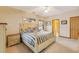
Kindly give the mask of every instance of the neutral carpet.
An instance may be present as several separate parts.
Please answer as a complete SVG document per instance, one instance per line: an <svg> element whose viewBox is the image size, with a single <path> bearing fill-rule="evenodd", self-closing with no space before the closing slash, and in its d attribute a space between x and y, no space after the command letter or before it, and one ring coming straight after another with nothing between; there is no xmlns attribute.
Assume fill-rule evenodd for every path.
<svg viewBox="0 0 79 59"><path fill-rule="evenodd" d="M79 52L79 40L71 39L59 37L56 39L56 42L61 44L62 45L67 47L77 52Z"/></svg>
<svg viewBox="0 0 79 59"><path fill-rule="evenodd" d="M58 43L54 43L52 44L42 51L40 52L43 53L74 53L74 51ZM6 48L6 53L32 53L32 52L27 46L22 43L19 44L11 47Z"/></svg>

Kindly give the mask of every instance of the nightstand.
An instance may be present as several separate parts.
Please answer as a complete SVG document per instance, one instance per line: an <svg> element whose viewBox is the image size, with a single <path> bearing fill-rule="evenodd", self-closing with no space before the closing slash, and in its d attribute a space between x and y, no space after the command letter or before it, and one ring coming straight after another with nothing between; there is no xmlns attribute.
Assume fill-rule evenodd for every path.
<svg viewBox="0 0 79 59"><path fill-rule="evenodd" d="M7 38L7 46L9 47L17 44L20 43L20 34L11 34L13 35L8 35Z"/></svg>

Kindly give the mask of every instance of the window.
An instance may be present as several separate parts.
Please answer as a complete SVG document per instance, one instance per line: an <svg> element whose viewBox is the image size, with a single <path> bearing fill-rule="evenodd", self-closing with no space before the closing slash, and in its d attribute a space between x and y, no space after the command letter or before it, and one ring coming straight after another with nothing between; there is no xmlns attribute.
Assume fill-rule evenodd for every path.
<svg viewBox="0 0 79 59"><path fill-rule="evenodd" d="M43 21L39 21L39 30L43 30Z"/></svg>

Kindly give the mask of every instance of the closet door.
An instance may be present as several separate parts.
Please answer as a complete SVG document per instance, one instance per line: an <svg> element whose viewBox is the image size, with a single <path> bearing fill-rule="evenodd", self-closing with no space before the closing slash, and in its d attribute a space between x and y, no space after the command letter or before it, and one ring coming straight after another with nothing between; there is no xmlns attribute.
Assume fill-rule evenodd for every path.
<svg viewBox="0 0 79 59"><path fill-rule="evenodd" d="M70 35L71 39L74 39L74 18L70 18Z"/></svg>
<svg viewBox="0 0 79 59"><path fill-rule="evenodd" d="M78 39L79 29L79 25L78 27L79 23L79 17L71 17L70 20L70 35L71 39Z"/></svg>
<svg viewBox="0 0 79 59"><path fill-rule="evenodd" d="M77 26L76 25L77 28L77 36L79 39L79 17L75 18L78 20L76 20Z"/></svg>

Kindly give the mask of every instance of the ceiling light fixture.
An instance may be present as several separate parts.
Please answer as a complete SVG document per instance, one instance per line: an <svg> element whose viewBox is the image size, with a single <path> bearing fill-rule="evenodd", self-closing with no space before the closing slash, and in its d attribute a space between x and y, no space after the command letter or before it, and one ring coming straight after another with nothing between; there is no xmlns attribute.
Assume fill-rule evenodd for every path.
<svg viewBox="0 0 79 59"><path fill-rule="evenodd" d="M47 10L43 11L46 13L49 11Z"/></svg>
<svg viewBox="0 0 79 59"><path fill-rule="evenodd" d="M47 13L48 11L48 6L45 6L45 8L44 12Z"/></svg>

